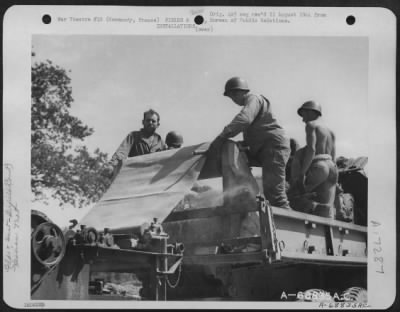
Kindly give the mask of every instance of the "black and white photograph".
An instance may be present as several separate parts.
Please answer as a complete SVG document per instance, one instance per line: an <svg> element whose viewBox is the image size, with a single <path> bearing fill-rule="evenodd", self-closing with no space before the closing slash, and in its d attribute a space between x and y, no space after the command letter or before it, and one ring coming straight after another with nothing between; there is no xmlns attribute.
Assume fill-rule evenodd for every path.
<svg viewBox="0 0 400 312"><path fill-rule="evenodd" d="M351 16L342 8L237 8L233 7L171 10L123 8L97 11L74 9L63 11L56 7L33 10L40 31L24 30L24 78L15 84L18 75L5 82L5 98L11 92L20 92L23 105L5 105L3 184L5 191L4 279L23 274L25 308L52 307L96 307L126 308L161 307L186 307L224 308L237 303L239 307L340 308L361 308L390 305L396 290L394 285L395 253L389 252L395 233L395 184L395 117L389 118L395 110L394 74L395 54L394 36L387 32L387 49L377 42L378 35L362 23L370 16L367 8ZM378 17L395 26L388 12L378 9ZM386 294L379 299L375 290L386 286ZM325 26L339 20L342 24L336 28ZM17 147L20 142L27 142L21 151ZM18 63L9 51L5 56ZM382 174L378 166L388 167ZM17 121L25 126L17 130ZM233 23L232 32L225 28Z"/></svg>

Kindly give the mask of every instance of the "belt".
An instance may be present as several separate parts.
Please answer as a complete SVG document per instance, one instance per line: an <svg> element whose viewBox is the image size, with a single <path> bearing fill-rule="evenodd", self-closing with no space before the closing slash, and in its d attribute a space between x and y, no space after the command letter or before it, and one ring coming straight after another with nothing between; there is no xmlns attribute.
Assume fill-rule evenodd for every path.
<svg viewBox="0 0 400 312"><path fill-rule="evenodd" d="M325 160L332 160L332 159L331 155L327 154L320 154L316 155L313 159L313 163L314 161Z"/></svg>

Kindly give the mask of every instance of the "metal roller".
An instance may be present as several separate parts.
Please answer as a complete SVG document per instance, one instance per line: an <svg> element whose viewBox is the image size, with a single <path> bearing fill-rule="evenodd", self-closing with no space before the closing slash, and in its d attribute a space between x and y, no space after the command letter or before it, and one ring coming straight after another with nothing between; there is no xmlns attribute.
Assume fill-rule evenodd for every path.
<svg viewBox="0 0 400 312"><path fill-rule="evenodd" d="M145 232L145 231L149 229L150 225L150 224L146 222L142 224L141 225L128 227L120 228L116 228L111 230L107 229L108 232L109 230L112 234L116 234L123 235L123 234L139 238L142 237Z"/></svg>
<svg viewBox="0 0 400 312"><path fill-rule="evenodd" d="M91 244L95 244L98 240L99 239L99 235L97 231L92 227L88 227L90 228L84 228L82 231L82 235L84 243Z"/></svg>

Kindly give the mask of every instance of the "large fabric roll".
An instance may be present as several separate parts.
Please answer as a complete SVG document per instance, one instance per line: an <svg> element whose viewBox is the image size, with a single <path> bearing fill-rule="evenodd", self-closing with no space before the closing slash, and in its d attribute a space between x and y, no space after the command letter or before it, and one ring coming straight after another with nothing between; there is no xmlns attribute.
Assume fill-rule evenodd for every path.
<svg viewBox="0 0 400 312"><path fill-rule="evenodd" d="M117 229L141 224L152 221L156 217L161 223L192 187L205 163L205 154L192 153L199 150L203 151L207 150L209 144L205 143L177 149L128 158L123 164L119 172L110 187L99 201L79 223L101 230L105 228Z"/></svg>

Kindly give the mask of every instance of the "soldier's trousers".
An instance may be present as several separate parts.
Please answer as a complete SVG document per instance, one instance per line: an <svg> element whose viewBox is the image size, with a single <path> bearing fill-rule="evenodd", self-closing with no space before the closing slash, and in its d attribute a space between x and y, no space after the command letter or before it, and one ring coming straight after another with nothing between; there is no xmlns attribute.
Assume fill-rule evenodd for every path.
<svg viewBox="0 0 400 312"><path fill-rule="evenodd" d="M306 178L304 186L307 193L311 192L315 192L316 194L314 201L318 203L313 214L329 217L333 217L333 206L335 198L336 186L338 179L338 170L330 155L321 154L316 156L315 156L306 175Z"/></svg>
<svg viewBox="0 0 400 312"><path fill-rule="evenodd" d="M262 166L263 184L264 196L270 203L273 206L284 208L290 208L286 192L286 185L285 172L287 163L290 155L290 147L285 147L266 148L262 148L257 157Z"/></svg>

